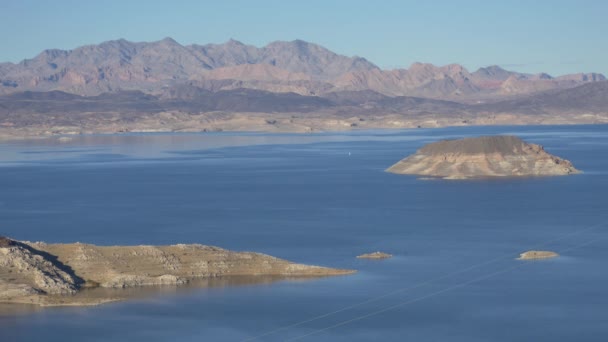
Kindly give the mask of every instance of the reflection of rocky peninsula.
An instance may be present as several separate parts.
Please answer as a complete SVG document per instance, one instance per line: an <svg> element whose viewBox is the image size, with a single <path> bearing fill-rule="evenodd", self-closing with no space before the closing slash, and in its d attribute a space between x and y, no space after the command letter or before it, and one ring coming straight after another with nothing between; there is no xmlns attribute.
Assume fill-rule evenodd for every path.
<svg viewBox="0 0 608 342"><path fill-rule="evenodd" d="M520 254L520 257L517 259L523 260L527 260L544 259L557 257L560 255L556 253L551 251L536 251L532 250L534 251L528 251Z"/></svg>
<svg viewBox="0 0 608 342"><path fill-rule="evenodd" d="M570 162L545 152L542 146L525 142L515 136L487 136L483 137L469 138L455 140L445 140L429 144L421 148L414 154L402 160L390 167L387 171L392 173L421 175L455 179L487 177L542 176L565 175L579 173Z"/></svg>
<svg viewBox="0 0 608 342"><path fill-rule="evenodd" d="M22 242L0 237L0 302L30 303L44 305L77 305L94 304L114 299L102 296L103 292L97 291L97 298L89 298L81 295L82 289L97 288L120 288L150 285L170 285L183 284L194 280L218 277L257 276L284 278L325 276L349 274L355 271L297 264L263 254L247 252L234 252L215 247L194 244L186 245L182 244L167 246L98 246L78 243L70 244L54 244Z"/></svg>

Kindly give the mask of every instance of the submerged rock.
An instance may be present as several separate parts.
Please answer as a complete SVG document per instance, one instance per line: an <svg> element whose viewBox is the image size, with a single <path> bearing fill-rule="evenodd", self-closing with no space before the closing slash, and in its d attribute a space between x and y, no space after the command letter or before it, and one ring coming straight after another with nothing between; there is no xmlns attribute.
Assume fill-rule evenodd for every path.
<svg viewBox="0 0 608 342"><path fill-rule="evenodd" d="M520 254L519 260L525 260L544 259L557 257L560 255L556 253L551 251L536 251L532 250L534 251L528 251Z"/></svg>
<svg viewBox="0 0 608 342"><path fill-rule="evenodd" d="M391 254L385 253L378 251L376 251L376 252L364 254L357 256L357 258L364 259L385 259L390 258L393 256Z"/></svg>
<svg viewBox="0 0 608 342"><path fill-rule="evenodd" d="M463 179L485 177L510 177L566 175L580 173L570 162L547 153L542 146L525 142L514 136L486 136L480 137L441 141L425 145L414 154L398 162L386 170L392 173L439 177L446 179Z"/></svg>

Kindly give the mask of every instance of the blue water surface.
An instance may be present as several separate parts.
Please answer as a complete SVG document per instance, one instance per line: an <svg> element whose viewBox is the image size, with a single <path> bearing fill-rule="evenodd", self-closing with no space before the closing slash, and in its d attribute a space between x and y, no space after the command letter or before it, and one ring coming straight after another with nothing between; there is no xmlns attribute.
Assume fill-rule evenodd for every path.
<svg viewBox="0 0 608 342"><path fill-rule="evenodd" d="M82 242L106 245L197 243L265 253L298 262L359 270L355 275L300 281L294 280L213 288L162 289L134 300L91 307L52 308L11 314L9 309L0 314L0 341L242 341L257 337L257 341L548 341L608 341L608 126L590 126L480 127L312 134L307 135L232 133L196 134L146 134L79 136L66 143L54 139L0 143L0 234L23 240L54 242ZM383 172L387 167L429 142L441 139L491 134L515 134L528 141L544 145L547 151L572 161L584 174L562 177L460 181L426 180ZM562 257L539 262L515 261L519 253L532 248L554 250ZM381 262L356 259L355 255L378 250L395 255Z"/></svg>

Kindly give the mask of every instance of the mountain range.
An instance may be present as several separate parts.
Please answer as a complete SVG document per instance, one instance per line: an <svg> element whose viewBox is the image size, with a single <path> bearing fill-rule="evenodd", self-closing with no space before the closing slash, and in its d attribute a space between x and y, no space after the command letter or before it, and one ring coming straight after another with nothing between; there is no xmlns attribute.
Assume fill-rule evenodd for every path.
<svg viewBox="0 0 608 342"><path fill-rule="evenodd" d="M545 73L529 74L507 71L498 66L490 66L471 72L459 64L440 66L423 63L414 63L407 69L383 70L364 58L343 56L318 45L300 40L272 42L261 48L231 40L223 44L191 45L184 46L169 37L155 42L132 42L122 39L65 50L52 49L44 51L35 57L16 63L0 63L0 94L28 91L47 91L58 90L74 94L88 96L111 92L135 90L154 95L166 93L168 88L187 85L214 92L244 88L280 93L295 93L300 95L323 96L334 92L370 90L388 96L412 96L472 103L490 101L556 89L566 89L589 83L607 80L601 73L581 73L554 77Z"/></svg>
<svg viewBox="0 0 608 342"><path fill-rule="evenodd" d="M0 139L65 134L159 131L217 131L221 130L299 132L358 129L432 127L463 125L534 124L589 124L608 123L608 81L599 73L574 74L555 77L542 73L534 75L508 71L495 65L470 72L458 63L444 66L415 63L407 69L384 70L363 58L342 56L318 45L298 40L290 42L274 42L259 48L232 40L222 44L195 45L182 46L171 38L155 42L141 43L118 40L80 47L73 50L45 50L37 56L17 63L0 63Z"/></svg>

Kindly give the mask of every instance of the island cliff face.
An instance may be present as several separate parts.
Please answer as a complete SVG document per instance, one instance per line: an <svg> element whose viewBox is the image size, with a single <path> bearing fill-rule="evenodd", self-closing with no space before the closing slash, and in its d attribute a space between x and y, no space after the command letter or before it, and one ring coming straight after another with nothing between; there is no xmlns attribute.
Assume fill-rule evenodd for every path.
<svg viewBox="0 0 608 342"><path fill-rule="evenodd" d="M408 174L438 177L449 179L461 179L487 177L549 176L575 174L580 172L568 161L547 153L542 146L525 142L514 136L487 136L483 137L467 138L456 140L445 140L429 144L421 148L414 154L402 160L390 167L387 171L399 174Z"/></svg>
<svg viewBox="0 0 608 342"><path fill-rule="evenodd" d="M54 244L23 242L0 237L0 302L14 302L47 305L79 305L69 299L82 289L94 287L119 288L149 285L170 285L183 284L195 279L230 276L312 277L349 274L353 271L298 264L263 254L247 252L234 252L216 247L193 244L182 244L166 246L98 246L80 243L68 244ZM99 303L110 299L97 298Z"/></svg>

